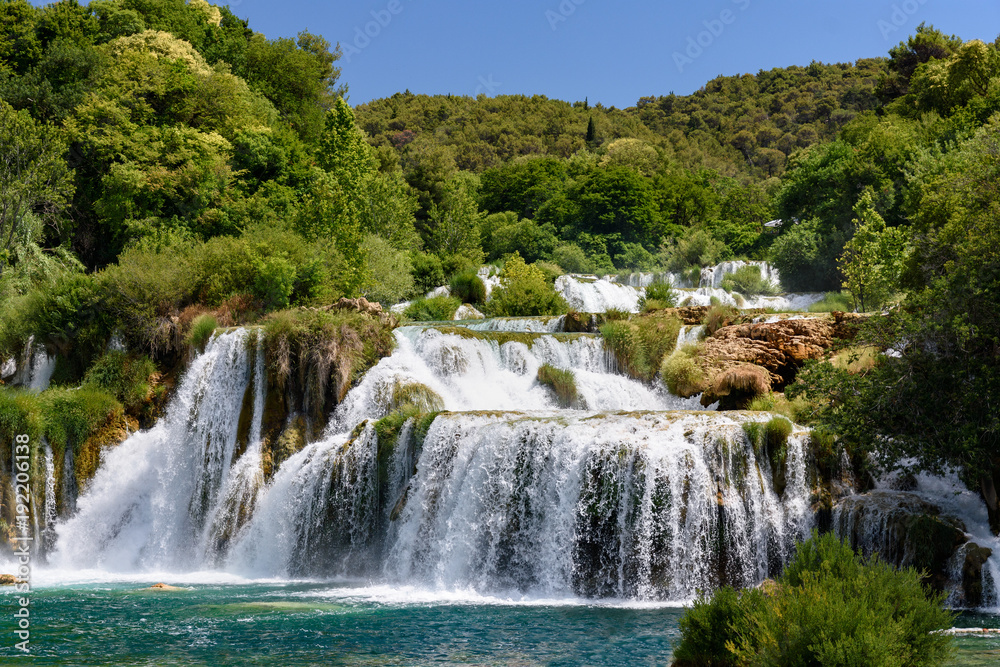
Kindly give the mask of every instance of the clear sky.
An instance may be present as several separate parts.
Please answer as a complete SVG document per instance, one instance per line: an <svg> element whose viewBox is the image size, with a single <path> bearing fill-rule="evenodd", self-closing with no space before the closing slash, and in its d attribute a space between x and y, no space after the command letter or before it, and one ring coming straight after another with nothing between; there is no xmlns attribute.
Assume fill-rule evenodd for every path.
<svg viewBox="0 0 1000 667"><path fill-rule="evenodd" d="M250 27L270 37L293 36L305 28L343 47L342 81L348 84L352 105L408 89L417 93L488 94L539 94L570 101L585 99L617 107L632 106L643 95L689 94L719 74L732 75L813 61L842 62L883 55L923 22L966 39L995 40L1000 32L1000 3L996 0L612 0L434 0L373 0L318 2L300 0L237 0L231 6L236 14L250 20Z"/></svg>
<svg viewBox="0 0 1000 667"><path fill-rule="evenodd" d="M353 105L408 89L416 93L473 95L536 94L571 101L587 99L620 108L633 105L642 95L689 94L719 74L731 75L812 62L844 62L884 55L923 21L960 38L993 41L1000 33L1000 2L996 0L483 0L368 0L319 2L303 0L235 0L229 4L236 15L249 19L251 28L269 37L292 36L306 29L342 46L345 53L340 63Z"/></svg>

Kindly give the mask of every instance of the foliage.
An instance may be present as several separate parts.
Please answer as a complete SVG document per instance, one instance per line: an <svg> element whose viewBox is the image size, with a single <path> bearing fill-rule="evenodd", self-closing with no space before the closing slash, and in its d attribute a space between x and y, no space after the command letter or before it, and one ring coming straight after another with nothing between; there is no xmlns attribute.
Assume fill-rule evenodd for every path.
<svg viewBox="0 0 1000 667"><path fill-rule="evenodd" d="M660 280L657 280L646 287L643 294L639 301L639 308L645 310L653 310L654 305L659 309L676 307L679 294L672 289L671 283Z"/></svg>
<svg viewBox="0 0 1000 667"><path fill-rule="evenodd" d="M765 665L777 667L802 664L833 665L851 664L917 666L939 664L950 655L950 637L936 632L951 626L952 614L944 610L941 595L929 596L920 583L920 574L912 569L897 571L876 557L866 561L831 534L814 536L797 547L795 557L768 592L756 589L740 593L723 588L708 600L700 599L681 621L682 639L675 649L675 665L691 667L717 665Z"/></svg>
<svg viewBox="0 0 1000 667"><path fill-rule="evenodd" d="M438 296L429 298L419 298L409 305L404 314L408 319L416 321L449 321L453 319L455 313L462 304L460 299L448 296Z"/></svg>
<svg viewBox="0 0 1000 667"><path fill-rule="evenodd" d="M666 268L673 272L683 272L693 267L701 268L714 265L723 260L727 252L726 246L720 241L714 238L707 230L700 228L693 228L670 249L667 254Z"/></svg>
<svg viewBox="0 0 1000 667"><path fill-rule="evenodd" d="M901 272L905 237L899 228L888 229L880 215L874 210L872 193L867 189L855 208L857 229L853 237L845 244L844 252L839 261L841 270L845 277L843 287L852 294L856 311L865 312L881 308L897 289Z"/></svg>
<svg viewBox="0 0 1000 667"><path fill-rule="evenodd" d="M674 314L658 313L650 313L641 316L607 322L599 329L606 347L614 354L620 368L632 376L645 381L651 381L659 370L663 359L675 349L682 322Z"/></svg>
<svg viewBox="0 0 1000 667"><path fill-rule="evenodd" d="M809 308L809 312L813 313L834 312L852 312L854 306L853 299L850 295L843 292L827 292L823 299L813 304Z"/></svg>
<svg viewBox="0 0 1000 667"><path fill-rule="evenodd" d="M731 324L740 316L739 310L735 307L724 305L714 305L706 312L703 322L706 328L706 336L712 336L718 330Z"/></svg>
<svg viewBox="0 0 1000 667"><path fill-rule="evenodd" d="M369 234L365 236L362 248L367 264L366 277L360 288L360 294L372 302L378 302L385 306L390 306L402 301L414 291L413 267L409 253L395 248L386 240L381 237Z"/></svg>
<svg viewBox="0 0 1000 667"><path fill-rule="evenodd" d="M722 279L722 288L730 292L736 292L746 297L767 296L775 296L779 290L768 280L762 276L760 267L756 265L745 265L738 268L734 273L728 274Z"/></svg>
<svg viewBox="0 0 1000 667"><path fill-rule="evenodd" d="M526 264L520 255L516 254L507 260L500 275L500 285L492 291L491 300L485 305L488 313L494 316L526 316L559 315L568 312L569 306L547 281L541 270L534 266Z"/></svg>
<svg viewBox="0 0 1000 667"><path fill-rule="evenodd" d="M83 385L90 386L110 392L128 411L135 411L144 403L152 398L153 390L151 379L157 372L156 365L146 356L132 355L118 351L112 351L107 353L91 366L85 375Z"/></svg>
<svg viewBox="0 0 1000 667"><path fill-rule="evenodd" d="M548 364L544 364L539 367L537 374L537 379L539 383L552 389L560 407L567 408L574 407L578 401L578 394L573 370L558 369Z"/></svg>
<svg viewBox="0 0 1000 667"><path fill-rule="evenodd" d="M451 295L466 303L474 305L481 305L485 303L487 298L487 294L486 287L483 281L476 272L470 271L455 275L452 279L450 285Z"/></svg>
<svg viewBox="0 0 1000 667"><path fill-rule="evenodd" d="M197 349L204 350L205 346L211 339L218 327L218 323L216 317L211 314L203 314L196 317L193 321L187 337L187 343L191 346Z"/></svg>
<svg viewBox="0 0 1000 667"><path fill-rule="evenodd" d="M692 396L706 390L706 375L697 362L698 346L694 345L687 345L675 351L663 360L660 370L664 383L672 394L683 397Z"/></svg>

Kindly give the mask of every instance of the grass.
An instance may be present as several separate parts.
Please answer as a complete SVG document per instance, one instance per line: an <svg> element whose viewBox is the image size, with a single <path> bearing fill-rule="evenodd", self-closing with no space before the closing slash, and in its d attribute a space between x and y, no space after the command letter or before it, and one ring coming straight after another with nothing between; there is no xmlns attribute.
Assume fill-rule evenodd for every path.
<svg viewBox="0 0 1000 667"><path fill-rule="evenodd" d="M823 299L809 307L809 312L814 313L837 312L853 312L854 308L854 303L852 298L847 292L830 292L825 295Z"/></svg>
<svg viewBox="0 0 1000 667"><path fill-rule="evenodd" d="M650 312L656 310L677 307L678 293L674 291L669 283L657 281L645 288L644 294L639 301L639 308L645 312Z"/></svg>
<svg viewBox="0 0 1000 667"><path fill-rule="evenodd" d="M779 290L769 281L762 277L760 267L755 265L746 265L739 268L733 273L726 275L722 281L722 288L729 292L734 292L747 297L762 296L773 296L778 294Z"/></svg>
<svg viewBox="0 0 1000 667"><path fill-rule="evenodd" d="M600 331L606 346L615 356L620 367L631 376L644 381L651 381L660 369L663 359L675 349L678 335L682 324L681 320L672 314L660 313L650 313L627 320L609 321L600 327Z"/></svg>
<svg viewBox="0 0 1000 667"><path fill-rule="evenodd" d="M796 423L803 423L810 406L804 397L797 397L793 400L789 400L783 392L771 392L754 397L750 402L746 409L751 411L768 412L779 414Z"/></svg>
<svg viewBox="0 0 1000 667"><path fill-rule="evenodd" d="M407 308L404 314L407 318L413 321L451 321L455 313L462 304L460 299L453 297L438 296L429 298L419 298L412 302Z"/></svg>
<svg viewBox="0 0 1000 667"><path fill-rule="evenodd" d="M853 374L861 373L874 367L877 361L881 355L877 348L869 346L861 347L849 347L842 350L835 354L830 362L836 368L843 369Z"/></svg>
<svg viewBox="0 0 1000 667"><path fill-rule="evenodd" d="M573 407L578 401L578 394L574 375L572 371L559 369L548 364L544 364L538 368L537 378L540 383L552 389L556 396L560 407L565 408Z"/></svg>
<svg viewBox="0 0 1000 667"><path fill-rule="evenodd" d="M212 337L219 324L214 314L206 313L196 317L192 322L190 331L187 336L186 341L189 345L200 350L203 350Z"/></svg>
<svg viewBox="0 0 1000 667"><path fill-rule="evenodd" d="M687 345L672 354L664 360L661 366L661 375L665 384L671 393L683 397L689 397L704 391L706 379L704 372L697 363L696 359L699 347L698 345Z"/></svg>
<svg viewBox="0 0 1000 667"><path fill-rule="evenodd" d="M715 332L724 327L728 326L740 316L739 310L735 307L718 304L714 304L707 312L703 321L706 328L706 336L712 336Z"/></svg>

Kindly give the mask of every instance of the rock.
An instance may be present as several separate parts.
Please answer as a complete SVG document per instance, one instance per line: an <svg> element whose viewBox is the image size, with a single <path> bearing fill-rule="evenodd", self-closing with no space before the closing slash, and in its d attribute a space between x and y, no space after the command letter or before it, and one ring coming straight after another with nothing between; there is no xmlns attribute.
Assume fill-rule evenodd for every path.
<svg viewBox="0 0 1000 667"><path fill-rule="evenodd" d="M565 315L563 329L566 333L592 333L596 332L596 327L594 317L592 314L573 311Z"/></svg>
<svg viewBox="0 0 1000 667"><path fill-rule="evenodd" d="M0 574L0 586L8 586L17 584L17 579L14 575L8 574Z"/></svg>
<svg viewBox="0 0 1000 667"><path fill-rule="evenodd" d="M485 319L485 315L470 304L464 304L458 308L453 318L454 321L468 320L481 320Z"/></svg>
<svg viewBox="0 0 1000 667"><path fill-rule="evenodd" d="M962 604L966 607L980 607L983 601L982 578L982 570L985 563L992 556L992 550L971 542L965 544L965 556L962 566L962 579L961 583L963 596Z"/></svg>
<svg viewBox="0 0 1000 667"><path fill-rule="evenodd" d="M369 314L378 315L382 314L383 310L380 303L371 303L363 297L352 299L343 296L337 303L330 306L326 310L347 310Z"/></svg>
<svg viewBox="0 0 1000 667"><path fill-rule="evenodd" d="M142 590L150 591L169 592L182 591L186 589L165 584L166 583L158 583Z"/></svg>
<svg viewBox="0 0 1000 667"><path fill-rule="evenodd" d="M669 309L665 311L676 315L682 321L684 325L690 326L694 326L702 324L710 308L706 306L688 306Z"/></svg>
<svg viewBox="0 0 1000 667"><path fill-rule="evenodd" d="M834 528L838 535L848 540L853 548L867 555L878 552L880 559L898 567L914 567L927 573L928 583L937 590L943 590L948 580L948 562L959 547L966 543L965 526L958 519L941 515L938 507L911 493L890 491L874 491L844 498L836 506Z"/></svg>

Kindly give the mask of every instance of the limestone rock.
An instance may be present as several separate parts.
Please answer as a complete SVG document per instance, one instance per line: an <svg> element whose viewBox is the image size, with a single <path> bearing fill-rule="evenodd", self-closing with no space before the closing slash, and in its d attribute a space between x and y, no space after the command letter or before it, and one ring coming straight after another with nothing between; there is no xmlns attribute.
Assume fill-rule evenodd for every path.
<svg viewBox="0 0 1000 667"><path fill-rule="evenodd" d="M0 574L0 586L8 586L17 584L17 579L14 575L8 574Z"/></svg>

